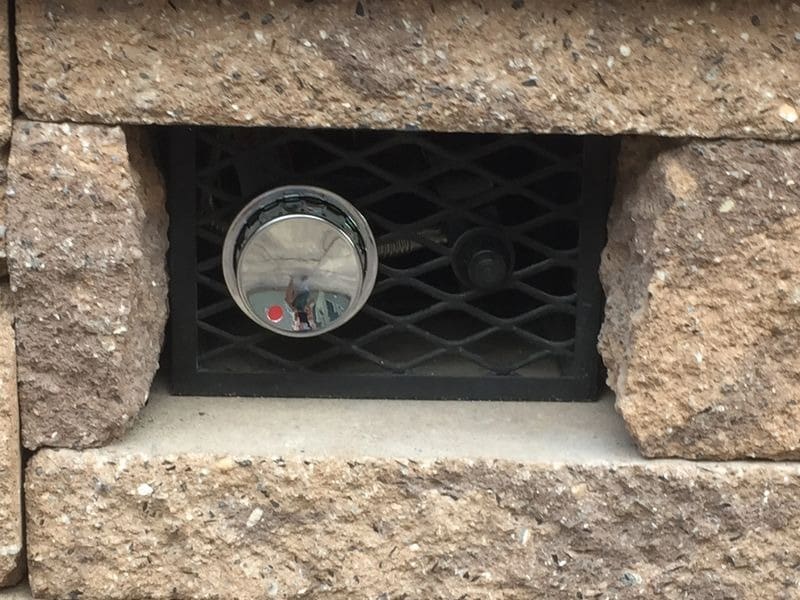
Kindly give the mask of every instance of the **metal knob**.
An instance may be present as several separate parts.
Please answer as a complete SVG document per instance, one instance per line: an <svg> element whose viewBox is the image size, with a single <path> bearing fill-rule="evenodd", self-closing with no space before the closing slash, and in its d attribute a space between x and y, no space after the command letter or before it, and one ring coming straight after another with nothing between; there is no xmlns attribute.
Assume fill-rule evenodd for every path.
<svg viewBox="0 0 800 600"><path fill-rule="evenodd" d="M499 289L503 287L512 275L514 266L514 247L503 230L484 227L479 227L464 232L455 242L452 253L452 267L457 277L465 286L486 291Z"/></svg>
<svg viewBox="0 0 800 600"><path fill-rule="evenodd" d="M375 239L364 217L349 202L327 190L305 186L288 186L271 190L255 198L234 219L228 230L223 247L223 269L226 285L239 308L260 326L285 336L310 337L336 329L353 317L365 304L375 283L378 261Z"/></svg>

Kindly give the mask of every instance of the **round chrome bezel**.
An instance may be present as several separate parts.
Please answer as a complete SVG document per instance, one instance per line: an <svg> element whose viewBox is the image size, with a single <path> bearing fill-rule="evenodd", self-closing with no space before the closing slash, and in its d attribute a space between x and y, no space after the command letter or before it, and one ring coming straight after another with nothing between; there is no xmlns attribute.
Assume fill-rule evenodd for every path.
<svg viewBox="0 0 800 600"><path fill-rule="evenodd" d="M334 330L347 322L361 310L371 294L377 276L378 266L377 244L366 220L358 210L343 198L325 189L309 186L292 185L272 189L256 197L245 206L232 221L228 229L223 246L222 259L223 274L226 285L237 306L252 320L260 326L283 336L302 338L314 337ZM353 248L360 260L362 275L360 288L343 313L329 326L321 329L302 331L291 331L271 324L254 313L241 288L237 274L239 267L238 260L249 240L265 228L279 221L296 218L315 219L329 224L339 232ZM344 215L352 226L350 232L332 219L306 212L289 210L281 201L297 201L304 199L314 200L333 207ZM260 212L266 209L273 210L277 207L285 208L284 212L248 232L246 228Z"/></svg>

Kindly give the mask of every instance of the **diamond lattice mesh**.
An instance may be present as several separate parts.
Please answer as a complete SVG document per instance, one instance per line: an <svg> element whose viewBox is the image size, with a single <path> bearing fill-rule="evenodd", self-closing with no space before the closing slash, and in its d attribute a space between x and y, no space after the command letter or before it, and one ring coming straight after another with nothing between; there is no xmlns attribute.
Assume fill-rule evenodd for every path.
<svg viewBox="0 0 800 600"><path fill-rule="evenodd" d="M575 373L579 266L582 256L581 203L585 155L583 137L355 131L210 128L197 130L193 147L195 210L197 371L236 373L407 375L454 377L558 377ZM377 282L367 305L353 320L333 332L311 339L288 339L259 328L238 310L224 284L220 258L228 223L248 201L267 190L284 185L311 185L329 189L352 203L365 215L374 233L381 257ZM485 291L469 284L454 266L458 239L474 231L493 231L503 238L513 257L513 269L502 287Z"/></svg>

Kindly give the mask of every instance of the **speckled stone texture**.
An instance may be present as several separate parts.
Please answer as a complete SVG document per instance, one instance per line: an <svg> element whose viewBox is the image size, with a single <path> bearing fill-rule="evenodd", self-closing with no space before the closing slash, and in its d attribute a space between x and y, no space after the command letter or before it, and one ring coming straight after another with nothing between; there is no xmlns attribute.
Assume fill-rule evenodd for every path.
<svg viewBox="0 0 800 600"><path fill-rule="evenodd" d="M10 50L9 19L9 7L8 0L0 0L0 147L7 145L11 137L13 106L12 108Z"/></svg>
<svg viewBox="0 0 800 600"><path fill-rule="evenodd" d="M21 576L24 560L22 525L23 519L21 499L22 484L21 477L21 450L20 443L14 332L9 290L5 282L0 287L0 587L17 584Z"/></svg>
<svg viewBox="0 0 800 600"><path fill-rule="evenodd" d="M36 598L168 599L177 598L483 599L498 598L797 598L800 588L796 567L800 560L800 467L793 465L732 464L727 466L675 462L581 466L448 460L427 463L400 460L280 459L245 457L119 455L105 451L43 450L32 459L27 474L30 581Z"/></svg>
<svg viewBox="0 0 800 600"><path fill-rule="evenodd" d="M739 457L800 458L800 353L800 167L800 145L750 141L691 142L680 144L644 139L626 139L621 151L616 198L610 215L608 244L602 259L601 275L607 294L606 316L599 347L609 369L609 383L617 394L617 406L644 455L731 459Z"/></svg>
<svg viewBox="0 0 800 600"><path fill-rule="evenodd" d="M6 192L9 145L0 146L0 278L6 278L8 273L6 245L7 219L7 203Z"/></svg>
<svg viewBox="0 0 800 600"><path fill-rule="evenodd" d="M640 132L670 136L800 138L800 8L795 2L767 0L693 3L675 0L601 0L567 5L559 1L490 0L486 2L372 1L297 2L293 0L221 2L198 0L160 1L28 0L17 3L17 41L20 60L21 110L34 119L92 122L185 123L394 128L483 131Z"/></svg>
<svg viewBox="0 0 800 600"><path fill-rule="evenodd" d="M42 446L81 447L100 445L124 430L146 400L159 355L166 317L166 215L162 182L149 153L147 141L138 131L102 126L74 126L17 121L9 164L8 241L9 269L15 300L22 438L25 446L32 449Z"/></svg>
<svg viewBox="0 0 800 600"><path fill-rule="evenodd" d="M0 277L5 277L7 273L6 248L5 236L6 228L5 190L9 147L9 142L11 137L12 121L11 80L9 25L8 27L9 8L7 0L0 0Z"/></svg>

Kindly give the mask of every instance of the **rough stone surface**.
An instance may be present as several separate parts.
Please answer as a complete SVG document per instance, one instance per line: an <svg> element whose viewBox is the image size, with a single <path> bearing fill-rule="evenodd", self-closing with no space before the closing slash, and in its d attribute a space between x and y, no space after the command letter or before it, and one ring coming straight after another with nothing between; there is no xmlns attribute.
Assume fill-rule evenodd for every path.
<svg viewBox="0 0 800 600"><path fill-rule="evenodd" d="M800 466L760 464L702 465L677 461L585 466L488 461L440 460L431 462L385 459L350 460L187 455L157 456L115 454L105 450L43 450L34 456L27 473L30 580L35 597L45 599L77 597L113 599L222 598L452 599L529 598L796 598L800 592L796 568L800 558Z"/></svg>
<svg viewBox="0 0 800 600"><path fill-rule="evenodd" d="M32 449L40 446L83 447L102 444L126 428L146 399L158 359L166 316L166 218L163 187L143 135L115 127L58 125L17 121L9 166L8 241L9 268L15 299L22 437L25 446Z"/></svg>
<svg viewBox="0 0 800 600"><path fill-rule="evenodd" d="M6 183L8 182L8 159L9 145L0 147L0 277L4 278L8 277L8 260L6 254L6 231L8 230L6 217L7 213Z"/></svg>
<svg viewBox="0 0 800 600"><path fill-rule="evenodd" d="M558 1L491 0L487 2L374 1L298 2L291 0L226 2L145 0L141 1L29 0L16 3L21 109L32 118L89 122L204 123L511 131L644 132L670 136L800 138L800 36L800 7L793 2L768 0L692 3L676 0L608 0L567 5Z"/></svg>
<svg viewBox="0 0 800 600"><path fill-rule="evenodd" d="M0 278L6 278L8 274L6 245L7 217L7 203L6 192L9 145L0 147Z"/></svg>
<svg viewBox="0 0 800 600"><path fill-rule="evenodd" d="M20 578L24 562L22 523L23 519L21 497L22 486L21 475L21 456L14 333L9 290L5 282L0 288L0 587L16 584Z"/></svg>
<svg viewBox="0 0 800 600"><path fill-rule="evenodd" d="M9 9L8 0L0 0L0 146L6 145L11 137L13 108L12 103L12 91L10 56L9 15Z"/></svg>
<svg viewBox="0 0 800 600"><path fill-rule="evenodd" d="M677 456L695 458L763 457L772 459L800 457L800 353L800 180L800 145L750 141L691 142L680 145L644 139L628 140L622 145L616 199L610 215L609 241L602 260L601 273L607 296L606 317L599 346L609 369L609 383L617 394L617 405L641 450L648 456Z"/></svg>
<svg viewBox="0 0 800 600"><path fill-rule="evenodd" d="M9 57L10 53L10 45L8 19L9 15L9 8L7 0L0 0L0 277L5 277L7 273L6 250L5 236L6 226L5 190L7 174L7 167L12 125L11 72Z"/></svg>

